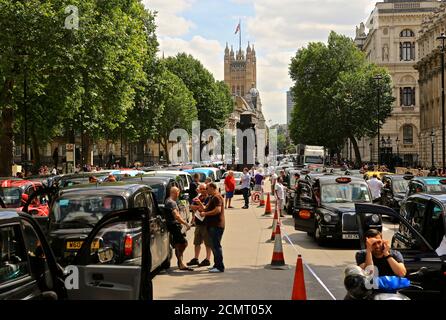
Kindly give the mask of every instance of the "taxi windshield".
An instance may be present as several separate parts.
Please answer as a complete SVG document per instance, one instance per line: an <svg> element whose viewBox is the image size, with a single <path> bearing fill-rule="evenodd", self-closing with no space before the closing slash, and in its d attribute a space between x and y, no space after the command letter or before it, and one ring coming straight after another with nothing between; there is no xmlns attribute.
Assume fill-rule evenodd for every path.
<svg viewBox="0 0 446 320"><path fill-rule="evenodd" d="M323 164L323 158L320 156L306 156L305 159L305 163L316 164Z"/></svg>
<svg viewBox="0 0 446 320"><path fill-rule="evenodd" d="M21 188L11 187L4 187L0 188L0 196L7 208L17 208L21 206L21 198L22 192Z"/></svg>
<svg viewBox="0 0 446 320"><path fill-rule="evenodd" d="M367 185L359 183L350 183L348 184L337 184L323 185L321 188L321 202L326 204L329 203L342 203L365 202L371 202L371 201Z"/></svg>
<svg viewBox="0 0 446 320"><path fill-rule="evenodd" d="M95 194L83 195L78 194L76 195L71 195L63 196L55 201L52 210L52 215L55 223L59 224L61 228L84 227L92 227L107 214L114 211L125 209L125 200L121 196L99 195Z"/></svg>
<svg viewBox="0 0 446 320"><path fill-rule="evenodd" d="M408 189L409 181L407 180L401 179L403 180L394 180L392 183L392 187L394 192L397 193L406 193L407 189Z"/></svg>

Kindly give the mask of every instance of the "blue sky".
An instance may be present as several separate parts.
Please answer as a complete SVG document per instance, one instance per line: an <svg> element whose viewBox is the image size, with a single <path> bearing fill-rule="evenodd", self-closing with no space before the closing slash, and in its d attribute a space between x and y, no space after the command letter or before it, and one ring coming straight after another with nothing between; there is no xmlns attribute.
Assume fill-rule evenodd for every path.
<svg viewBox="0 0 446 320"><path fill-rule="evenodd" d="M242 19L243 48L245 49L248 41L255 44L257 55L258 88L261 96L265 118L273 123L286 123L286 91L293 85L288 75L288 66L291 58L299 48L306 45L311 41L325 41L331 30L354 37L355 26L364 21L373 8L375 2L368 0L143 0L147 8L158 11L157 24L157 33L160 44L160 51L170 56L180 52L187 52L199 59L214 75L216 79L223 80L223 56L226 42L238 48L238 36L233 34L240 18Z"/></svg>

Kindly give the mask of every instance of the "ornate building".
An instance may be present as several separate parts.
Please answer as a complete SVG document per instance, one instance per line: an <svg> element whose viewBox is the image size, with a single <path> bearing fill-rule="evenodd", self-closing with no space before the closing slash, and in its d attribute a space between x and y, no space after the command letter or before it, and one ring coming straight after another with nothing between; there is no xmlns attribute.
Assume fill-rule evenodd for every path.
<svg viewBox="0 0 446 320"><path fill-rule="evenodd" d="M240 49L236 54L232 47L230 50L226 43L224 58L224 80L230 89L234 98L235 104L234 110L230 116L227 123L227 128L232 129L238 129L245 130L249 128L258 129L267 129L265 119L262 110L262 104L259 92L256 88L257 84L256 52L254 46L250 47L249 43L246 52L246 56L244 51ZM246 163L246 152L243 157L240 161ZM259 143L256 138L256 150ZM265 136L264 146L268 138ZM246 145L243 149L247 149Z"/></svg>
<svg viewBox="0 0 446 320"><path fill-rule="evenodd" d="M378 152L380 146L383 157L395 156L399 157L404 165L409 166L417 165L421 160L419 156L424 151L420 149L420 89L418 83L418 71L414 68L420 56L416 41L423 20L441 5L439 1L408 0L386 0L377 3L366 24L362 24L357 28L355 41L358 47L363 50L370 61L387 69L393 79L393 94L396 99L391 115L385 122L381 131L378 144L378 138L364 138L359 141L362 156L365 161L377 162ZM369 32L365 32L366 26Z"/></svg>
<svg viewBox="0 0 446 320"><path fill-rule="evenodd" d="M441 119L442 115L441 108L441 57L439 47L440 41L436 39L442 33L446 31L446 4L442 3L439 9L429 16L424 19L417 41L420 59L416 66L419 73L420 99L420 127L421 131L420 140L420 148L423 155L421 160L424 166L428 167L432 165L432 141L434 148L434 165L438 167L442 166L442 124Z"/></svg>

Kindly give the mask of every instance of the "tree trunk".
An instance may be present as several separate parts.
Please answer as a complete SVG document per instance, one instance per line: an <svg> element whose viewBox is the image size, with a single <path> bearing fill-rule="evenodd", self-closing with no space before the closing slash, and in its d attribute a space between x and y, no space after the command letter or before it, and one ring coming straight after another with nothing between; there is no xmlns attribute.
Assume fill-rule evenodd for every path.
<svg viewBox="0 0 446 320"><path fill-rule="evenodd" d="M14 135L13 130L14 116L14 112L11 107L12 91L14 83L12 79L7 79L4 83L2 90L0 93L1 126L0 156L0 176L12 176L13 154L13 145Z"/></svg>
<svg viewBox="0 0 446 320"><path fill-rule="evenodd" d="M32 128L31 133L32 148L34 164L34 168L32 170L35 172L37 172L41 165L41 160L40 153L37 136L36 136L34 128Z"/></svg>
<svg viewBox="0 0 446 320"><path fill-rule="evenodd" d="M85 161L84 165L92 165L93 161L92 157L91 156L92 147L93 147L92 139L88 134L84 134L84 145L82 151L83 153L82 157L86 160Z"/></svg>
<svg viewBox="0 0 446 320"><path fill-rule="evenodd" d="M160 143L161 143L161 145L164 150L165 156L165 158L166 160L168 164L170 160L169 156L168 143L168 138L163 138Z"/></svg>
<svg viewBox="0 0 446 320"><path fill-rule="evenodd" d="M351 136L349 136L350 140L353 145L355 153L355 162L356 166L360 167L362 163L361 155L360 152L359 148L358 143L355 137Z"/></svg>

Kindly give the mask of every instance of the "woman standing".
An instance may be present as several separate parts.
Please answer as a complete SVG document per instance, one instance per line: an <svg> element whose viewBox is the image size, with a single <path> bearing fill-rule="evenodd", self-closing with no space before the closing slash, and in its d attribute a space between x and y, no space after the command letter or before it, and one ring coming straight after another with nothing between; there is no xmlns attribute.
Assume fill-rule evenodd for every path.
<svg viewBox="0 0 446 320"><path fill-rule="evenodd" d="M226 194L225 195L225 208L234 208L231 206L231 202L235 191L236 184L233 171L232 170L228 172L228 174L225 179L224 182Z"/></svg>

